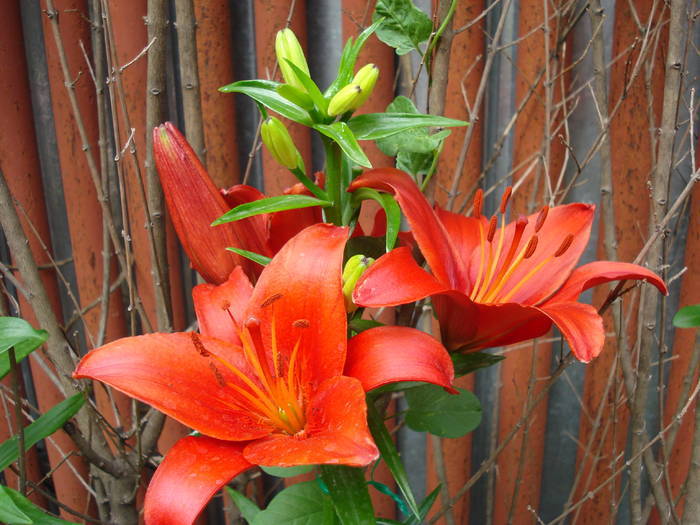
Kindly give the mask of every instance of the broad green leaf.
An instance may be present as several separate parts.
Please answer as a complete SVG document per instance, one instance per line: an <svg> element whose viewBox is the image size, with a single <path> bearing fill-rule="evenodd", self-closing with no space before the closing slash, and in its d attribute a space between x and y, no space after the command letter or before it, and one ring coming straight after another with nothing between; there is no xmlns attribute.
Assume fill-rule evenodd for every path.
<svg viewBox="0 0 700 525"><path fill-rule="evenodd" d="M11 498L14 503L30 520L33 525L76 525L75 523L63 520L48 514L25 497L20 493L6 486L0 486L0 490L4 491L5 494Z"/></svg>
<svg viewBox="0 0 700 525"><path fill-rule="evenodd" d="M455 377L459 377L475 371L479 369L488 367L496 364L505 359L505 356L479 352L474 352L465 354L457 353L450 354L454 367Z"/></svg>
<svg viewBox="0 0 700 525"><path fill-rule="evenodd" d="M255 215L316 206L327 206L331 204L330 202L321 200L307 195L283 195L281 196L270 197L242 204L234 208L215 220L211 225L214 226L250 217Z"/></svg>
<svg viewBox="0 0 700 525"><path fill-rule="evenodd" d="M417 504L409 483L407 474L393 440L387 429L381 416L371 400L367 403L368 413L368 423L370 431L381 454L381 459L385 461L393 476L413 515L419 516L419 512Z"/></svg>
<svg viewBox="0 0 700 525"><path fill-rule="evenodd" d="M373 20L381 17L385 18L384 22L377 32L378 38L388 45L396 49L397 55L403 55L415 49L420 52L419 45L428 39L433 29L431 20L425 13L415 6L411 0L377 0Z"/></svg>
<svg viewBox="0 0 700 525"><path fill-rule="evenodd" d="M81 408L85 401L85 396L82 394L77 394L64 400L50 409L50 410L38 418L24 429L25 450L28 450L40 440L48 436L63 426ZM12 463L17 460L18 454L18 441L16 435L0 444L0 471L5 469Z"/></svg>
<svg viewBox="0 0 700 525"><path fill-rule="evenodd" d="M261 469L266 473L270 475L282 478L286 478L304 474L311 472L315 467L314 465L300 465L302 466L288 467L276 467L260 466Z"/></svg>
<svg viewBox="0 0 700 525"><path fill-rule="evenodd" d="M475 429L479 425L482 415L481 405L475 395L465 389L457 388L460 393L456 395L447 393L443 388L435 385L426 385L421 387L408 390L405 394L409 407L406 416L406 424L415 431L426 431L438 436L448 438L455 438L460 437Z"/></svg>
<svg viewBox="0 0 700 525"><path fill-rule="evenodd" d="M319 484L314 481L310 481L296 484L286 488L276 495L266 509L257 514L253 520L251 525L314 525L325 524L332 525L337 522L333 515L333 510L331 499L321 491Z"/></svg>
<svg viewBox="0 0 700 525"><path fill-rule="evenodd" d="M415 177L420 174L428 174L433 163L434 157L434 153L418 153L402 151L399 151L396 157L396 166L397 168L410 174Z"/></svg>
<svg viewBox="0 0 700 525"><path fill-rule="evenodd" d="M371 199L379 203L385 211L387 221L385 241L385 248L387 253L393 249L396 243L401 224L401 211L399 206L392 195L382 193L370 188L360 188L354 192L355 196L360 200Z"/></svg>
<svg viewBox="0 0 700 525"><path fill-rule="evenodd" d="M449 130L444 130L431 135L427 127L421 127L406 130L382 139L376 141L377 145L382 152L390 156L396 156L399 151L418 153L431 153L439 147L440 143L445 137L449 135ZM404 96L398 96L386 107L386 113L399 114L421 114L410 99Z"/></svg>
<svg viewBox="0 0 700 525"><path fill-rule="evenodd" d="M265 266L271 262L271 258L257 253L242 249L233 247L227 247L226 249L261 265L261 266Z"/></svg>
<svg viewBox="0 0 700 525"><path fill-rule="evenodd" d="M343 465L320 465L322 479L328 489L337 515L343 525L372 525L376 523L374 512L362 469Z"/></svg>
<svg viewBox="0 0 700 525"><path fill-rule="evenodd" d="M230 487L226 486L225 488L227 493L238 509L241 515L248 523L252 523L254 519L262 510L252 501L240 492Z"/></svg>
<svg viewBox="0 0 700 525"><path fill-rule="evenodd" d="M673 321L673 325L680 328L691 328L700 326L700 305L690 305L680 309L674 316Z"/></svg>
<svg viewBox="0 0 700 525"><path fill-rule="evenodd" d="M407 113L371 113L354 116L347 123L358 140L375 140L385 138L409 129L424 127L456 127L469 125L466 122L435 115L430 115Z"/></svg>
<svg viewBox="0 0 700 525"><path fill-rule="evenodd" d="M7 352L9 348L14 347L16 361L19 362L46 341L49 333L44 330L35 330L26 320L16 317L0 317L0 378L4 377L10 370L9 358Z"/></svg>
<svg viewBox="0 0 700 525"><path fill-rule="evenodd" d="M374 389L369 392L370 395L375 398L379 395L387 393L406 391L410 389L417 388L425 385L427 383L416 381L401 381L387 384Z"/></svg>
<svg viewBox="0 0 700 525"><path fill-rule="evenodd" d="M0 522L10 525L18 525L23 524L32 525L32 520L18 508L11 497L4 490L3 486L0 490Z"/></svg>
<svg viewBox="0 0 700 525"><path fill-rule="evenodd" d="M252 98L270 109L291 120L308 126L312 126L312 120L308 112L298 105L292 102L279 93L278 90L281 84L277 82L262 80L246 80L236 82L220 88L219 91L226 93L242 93Z"/></svg>
<svg viewBox="0 0 700 525"><path fill-rule="evenodd" d="M358 143L352 131L345 122L339 121L329 125L318 124L312 127L338 144L343 151L354 163L364 167L372 168L371 163Z"/></svg>

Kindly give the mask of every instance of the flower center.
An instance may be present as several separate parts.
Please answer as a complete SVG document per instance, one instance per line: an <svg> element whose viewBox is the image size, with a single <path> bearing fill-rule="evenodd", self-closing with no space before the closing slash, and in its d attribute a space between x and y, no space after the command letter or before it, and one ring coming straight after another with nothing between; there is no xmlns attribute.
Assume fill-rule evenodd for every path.
<svg viewBox="0 0 700 525"><path fill-rule="evenodd" d="M270 351L268 355L263 344L259 320L252 316L240 326L234 320L229 310L225 307L237 328L245 360L249 366L249 370L245 372L222 358L206 351L197 333L191 333L196 348L203 356L215 359L237 378L238 382L226 381L215 371L218 381L236 392L238 398L234 408L254 414L263 423L273 426L283 433L294 435L304 430L306 421L304 400L299 363L299 349L302 337L300 335L288 356L280 352L277 339L274 313L272 317ZM293 328L306 328L310 324L305 320L297 320L292 324Z"/></svg>
<svg viewBox="0 0 700 525"><path fill-rule="evenodd" d="M525 260L530 258L536 253L538 242L538 233L545 223L549 209L548 205L542 208L535 223L534 232L525 243L523 239L528 220L524 217L518 218L514 226L514 231L509 246L505 246L506 221L505 216L512 192L512 187L507 187L502 198L499 210L500 216L500 228L497 215L492 216L486 232L481 219L481 211L483 200L483 192L480 188L475 195L473 210L473 217L479 220L480 255L477 275L469 296L472 301L480 303L506 303L533 277L549 263L566 252L573 241L573 234L568 234L554 254L545 258L537 264L517 282L509 283L510 279Z"/></svg>

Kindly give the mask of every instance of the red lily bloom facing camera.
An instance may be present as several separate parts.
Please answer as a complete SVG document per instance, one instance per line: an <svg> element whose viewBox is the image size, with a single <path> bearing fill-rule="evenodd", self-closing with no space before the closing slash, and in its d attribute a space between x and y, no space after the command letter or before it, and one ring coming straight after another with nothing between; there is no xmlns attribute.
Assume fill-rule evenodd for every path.
<svg viewBox="0 0 700 525"><path fill-rule="evenodd" d="M656 274L641 266L620 262L596 261L574 269L588 242L595 209L593 205L577 203L542 209L539 213L506 224L505 217L511 189L504 194L498 215L487 219L481 215L482 193L477 193L472 218L437 209L433 210L410 176L396 169L376 169L364 173L351 184L350 190L365 187L393 193L412 228L413 236L431 270L431 275L418 266L407 248L399 248L378 259L361 278L355 289L353 300L360 305L374 307L400 305L431 296L440 323L443 341L449 350L469 351L510 344L544 335L555 324L567 340L574 354L580 361L589 362L599 354L605 344L602 318L592 306L577 301L580 294L590 287L614 280L640 279L650 282L666 295L666 286Z"/></svg>
<svg viewBox="0 0 700 525"><path fill-rule="evenodd" d="M121 339L90 352L77 367L73 377L97 379L151 405L204 435L187 437L177 442L157 469L145 497L145 520L148 525L190 525L210 498L233 477L255 465L280 466L323 464L367 465L379 455L367 427L365 391L396 381L426 381L451 389L453 370L449 354L435 339L415 329L389 326L370 329L347 340L346 313L341 283L341 266L348 229L319 223L300 232L283 247L262 272L255 288L238 266L223 285L199 284L192 294L201 333L152 334Z"/></svg>

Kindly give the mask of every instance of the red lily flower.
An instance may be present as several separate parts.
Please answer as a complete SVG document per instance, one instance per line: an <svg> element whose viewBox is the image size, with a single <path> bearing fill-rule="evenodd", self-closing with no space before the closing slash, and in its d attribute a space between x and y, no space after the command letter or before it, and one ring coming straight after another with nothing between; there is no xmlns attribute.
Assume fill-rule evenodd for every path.
<svg viewBox="0 0 700 525"><path fill-rule="evenodd" d="M399 248L378 259L359 281L354 294L355 304L374 307L404 304L432 295L444 342L449 350L469 351L510 344L544 335L555 324L567 340L575 356L583 362L589 362L601 352L604 341L603 321L594 307L577 301L580 294L590 287L614 280L640 279L650 282L666 295L666 286L656 274L641 266L620 262L598 261L573 269L588 243L595 207L578 203L542 209L539 213L505 224L505 214L510 194L508 189L500 206L500 222L497 215L488 220L481 215L482 192L477 193L472 218L437 209L433 210L410 176L396 169L375 169L364 173L351 184L350 189L368 187L394 194L412 228L414 237L432 272L432 276L418 266L406 248Z"/></svg>
<svg viewBox="0 0 700 525"><path fill-rule="evenodd" d="M453 378L452 362L444 348L431 336L410 328L380 327L367 330L349 340L341 284L341 269L347 229L319 223L294 236L266 266L254 288L239 266L222 285L201 284L194 289L193 298L202 333L154 334L124 338L89 352L74 373L74 377L97 379L151 405L205 435L185 437L174 446L155 473L145 496L145 518L147 525L191 524L210 497L232 478L254 465L281 466L324 464L367 465L378 456L366 423L365 391L393 381L415 380L435 383L449 389Z"/></svg>

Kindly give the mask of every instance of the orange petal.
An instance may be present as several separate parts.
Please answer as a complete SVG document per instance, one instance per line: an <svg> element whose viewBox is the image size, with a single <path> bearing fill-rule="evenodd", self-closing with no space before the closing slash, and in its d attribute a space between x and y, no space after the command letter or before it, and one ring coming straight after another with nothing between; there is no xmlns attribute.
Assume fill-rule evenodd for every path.
<svg viewBox="0 0 700 525"><path fill-rule="evenodd" d="M575 357L586 364L599 355L603 347L605 339L603 320L594 308L587 304L572 302L550 304L539 308L553 321L567 340Z"/></svg>
<svg viewBox="0 0 700 525"><path fill-rule="evenodd" d="M474 262L474 256L481 251L480 245L479 222L482 222L484 229L484 236L488 228L488 220L483 216L479 219L472 217L467 217L461 214L453 213L436 206L435 211L448 234L450 239L458 253L472 284L475 280L479 262L478 257ZM466 267L471 263L472 268Z"/></svg>
<svg viewBox="0 0 700 525"><path fill-rule="evenodd" d="M242 455L243 444L217 440L203 436L197 437L188 436L178 441L170 450L156 471L147 489L144 505L144 517L146 525L191 525L204 507L217 491L237 475L253 466Z"/></svg>
<svg viewBox="0 0 700 525"><path fill-rule="evenodd" d="M314 464L340 464L354 466L365 466L378 457L378 451L372 439L367 424L367 414L364 389L358 380L350 377L337 376L323 382L311 399L307 408L307 423L303 435L292 436L280 434L275 434L267 438L255 441L246 446L243 453L247 461L266 466L290 466Z"/></svg>

